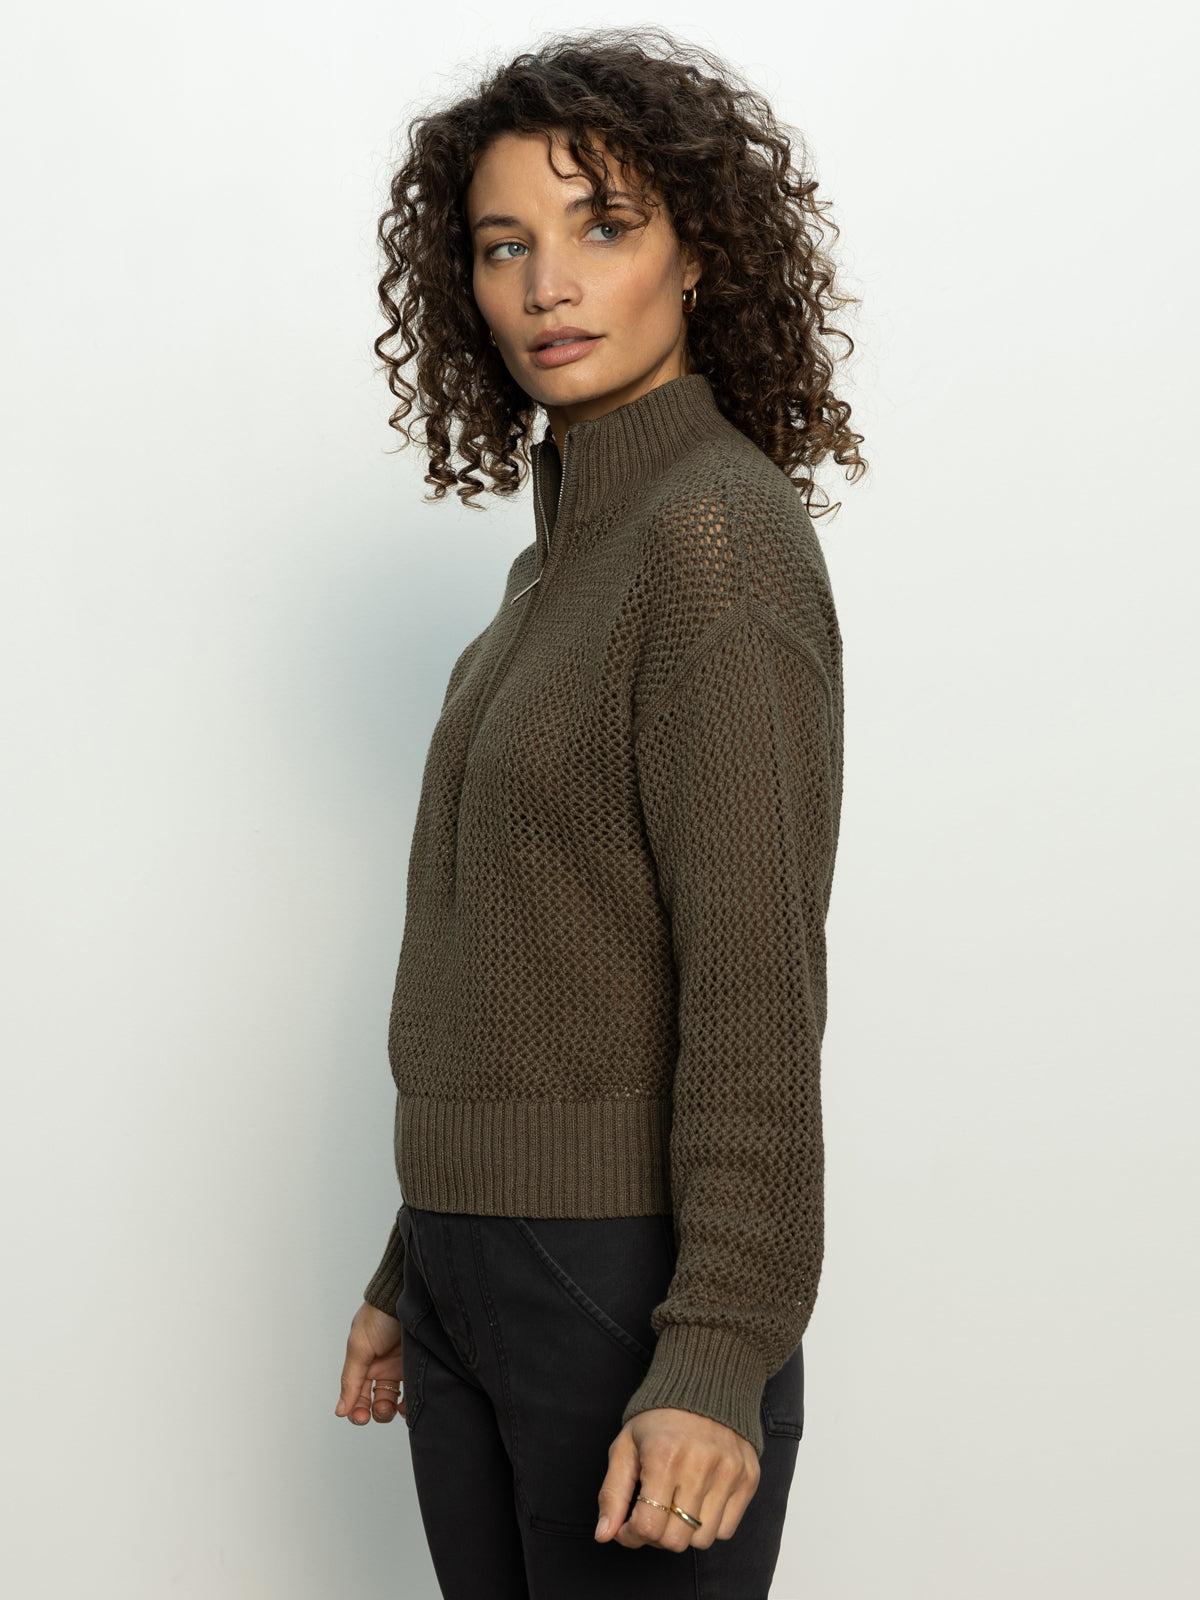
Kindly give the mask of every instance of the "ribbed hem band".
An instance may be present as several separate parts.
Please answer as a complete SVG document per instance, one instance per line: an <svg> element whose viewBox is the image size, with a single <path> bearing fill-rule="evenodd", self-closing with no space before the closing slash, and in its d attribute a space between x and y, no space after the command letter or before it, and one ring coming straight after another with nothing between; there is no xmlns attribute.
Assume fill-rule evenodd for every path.
<svg viewBox="0 0 1200 1600"><path fill-rule="evenodd" d="M633 1098L608 1101L495 1101L474 1103L398 1096L394 1134L396 1169L404 1199L417 1208L491 1215L606 1217L672 1212L669 1176L670 1099Z"/></svg>

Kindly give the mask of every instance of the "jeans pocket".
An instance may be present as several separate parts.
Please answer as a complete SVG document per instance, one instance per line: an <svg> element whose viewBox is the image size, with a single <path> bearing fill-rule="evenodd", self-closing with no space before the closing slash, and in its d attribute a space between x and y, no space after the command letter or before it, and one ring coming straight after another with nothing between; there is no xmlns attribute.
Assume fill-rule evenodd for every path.
<svg viewBox="0 0 1200 1600"><path fill-rule="evenodd" d="M537 1218L514 1217L511 1221L538 1263L581 1312L640 1363L649 1368L656 1339L649 1317L654 1307L665 1295L674 1266L674 1250L670 1241L669 1218L650 1216L595 1219Z"/></svg>
<svg viewBox="0 0 1200 1600"><path fill-rule="evenodd" d="M803 1433L804 1417L804 1373L802 1344L799 1344L785 1363L768 1381L764 1390L761 1413L763 1432L800 1439Z"/></svg>

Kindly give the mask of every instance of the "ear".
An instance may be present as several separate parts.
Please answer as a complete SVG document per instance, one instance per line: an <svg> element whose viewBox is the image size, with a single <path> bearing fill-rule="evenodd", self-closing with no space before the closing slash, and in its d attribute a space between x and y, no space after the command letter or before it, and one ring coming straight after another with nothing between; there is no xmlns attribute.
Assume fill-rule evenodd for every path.
<svg viewBox="0 0 1200 1600"><path fill-rule="evenodd" d="M680 263L682 271L682 281L681 286L684 291L696 286L699 282L702 269L702 263L699 254L690 247L680 245Z"/></svg>

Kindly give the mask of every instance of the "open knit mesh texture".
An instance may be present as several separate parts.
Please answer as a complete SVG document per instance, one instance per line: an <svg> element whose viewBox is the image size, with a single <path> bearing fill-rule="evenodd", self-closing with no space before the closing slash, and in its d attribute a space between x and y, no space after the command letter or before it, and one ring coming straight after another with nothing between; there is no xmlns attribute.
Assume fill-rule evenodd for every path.
<svg viewBox="0 0 1200 1600"><path fill-rule="evenodd" d="M514 560L497 614L456 660L430 745L409 862L406 919L388 1039L397 1097L396 1164L405 1200L431 1209L531 1216L673 1213L680 1253L666 1299L654 1310L655 1361L622 1420L652 1405L680 1405L724 1420L762 1448L758 1409L764 1382L795 1351L814 1306L823 1253L823 1152L819 1066L826 1013L826 927L843 787L841 640L823 553L805 508L785 475L717 411L707 379L692 374L568 434L565 471L549 434L534 450L540 503L536 542ZM403 1275L402 1248L396 1227L366 1297L390 1311Z"/></svg>

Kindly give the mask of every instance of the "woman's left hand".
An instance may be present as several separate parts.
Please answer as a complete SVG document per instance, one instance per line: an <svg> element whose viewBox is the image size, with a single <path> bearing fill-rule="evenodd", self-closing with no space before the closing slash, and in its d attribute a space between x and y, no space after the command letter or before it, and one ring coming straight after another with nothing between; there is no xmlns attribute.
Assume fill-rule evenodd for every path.
<svg viewBox="0 0 1200 1600"><path fill-rule="evenodd" d="M334 1415L345 1416L356 1426L363 1426L372 1421L390 1423L396 1415L407 1416L406 1401L399 1393L403 1380L402 1325L396 1318L364 1301L352 1320L341 1380L341 1391ZM372 1399L372 1385L377 1388Z"/></svg>
<svg viewBox="0 0 1200 1600"><path fill-rule="evenodd" d="M609 1447L609 1468L599 1492L600 1516L608 1525L595 1533L598 1543L613 1538L630 1549L648 1545L679 1552L689 1547L707 1548L717 1539L730 1539L758 1487L762 1469L752 1443L730 1427L700 1414L676 1408L654 1408L633 1416ZM669 1508L673 1503L702 1523L695 1529ZM634 1498L636 1492L662 1503L663 1509Z"/></svg>

